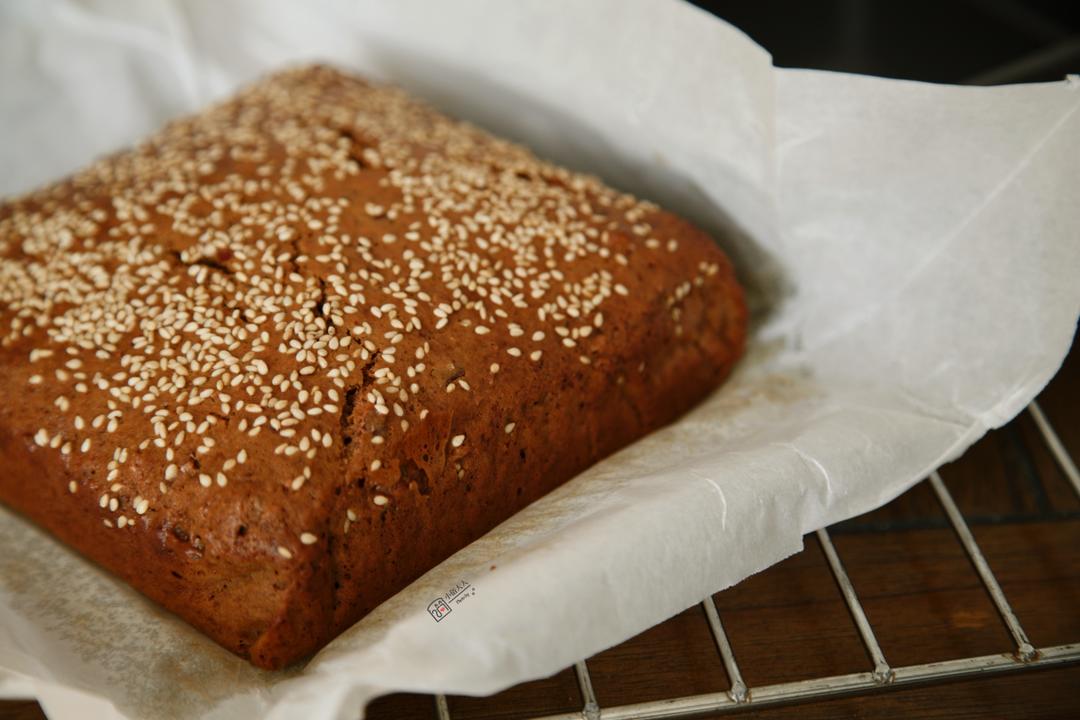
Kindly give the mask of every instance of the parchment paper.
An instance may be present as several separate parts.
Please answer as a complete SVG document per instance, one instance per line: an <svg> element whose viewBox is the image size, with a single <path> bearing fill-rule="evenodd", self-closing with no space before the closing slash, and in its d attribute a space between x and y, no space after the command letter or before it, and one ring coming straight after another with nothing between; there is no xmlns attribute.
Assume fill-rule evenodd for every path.
<svg viewBox="0 0 1080 720"><path fill-rule="evenodd" d="M753 350L730 383L689 416L590 470L441 565L341 637L303 668L273 675L253 669L8 512L0 512L0 695L38 697L51 718L356 718L369 698L394 690L488 693L549 673L624 639L800 549L804 533L881 505L1022 409L1056 371L1072 340L1080 302L1079 97L1077 81L992 89L947 87L772 67L769 56L740 32L685 4L620 0L434 3L240 2L94 2L14 0L0 6L0 193L18 192L61 175L286 62L320 58L404 85L446 110L526 143L547 158L597 173L610 183L667 205L711 230L738 229L728 248L754 295ZM436 623L426 608L441 597L452 611Z"/></svg>

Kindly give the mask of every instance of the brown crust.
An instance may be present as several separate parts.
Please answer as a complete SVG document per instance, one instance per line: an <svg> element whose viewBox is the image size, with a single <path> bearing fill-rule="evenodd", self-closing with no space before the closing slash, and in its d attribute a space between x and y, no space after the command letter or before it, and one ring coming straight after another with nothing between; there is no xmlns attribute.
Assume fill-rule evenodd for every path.
<svg viewBox="0 0 1080 720"><path fill-rule="evenodd" d="M518 148L448 119L392 90L316 66L272 76L218 108L174 124L138 149L109 158L73 178L0 207L0 393L20 401L0 404L0 499L241 656L264 668L280 668L310 654L441 560L606 455L679 416L722 381L743 352L747 312L730 264L709 237L668 213L538 160ZM340 201L336 214L289 218L287 194ZM515 219L495 233L491 215L504 211ZM264 278L279 304L251 293ZM429 183L408 202L409 177ZM308 330L314 346L288 344ZM271 420L256 431L253 417ZM247 141L252 152L230 152Z"/></svg>

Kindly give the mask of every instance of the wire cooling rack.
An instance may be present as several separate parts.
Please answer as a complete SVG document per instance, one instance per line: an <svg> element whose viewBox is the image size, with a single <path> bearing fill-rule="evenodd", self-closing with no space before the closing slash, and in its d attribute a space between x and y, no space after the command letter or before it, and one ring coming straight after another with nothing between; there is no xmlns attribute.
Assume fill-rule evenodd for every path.
<svg viewBox="0 0 1080 720"><path fill-rule="evenodd" d="M1009 634L1013 643L1013 652L966 657L930 663L890 666L827 529L818 530L816 534L831 572L867 654L868 664L866 671L751 687L744 679L713 597L701 602L716 647L730 683L728 690L628 704L601 707L594 691L587 661L576 663L574 669L583 702L580 711L538 716L532 720L648 720L715 715L844 695L867 694L908 685L1024 671L1080 662L1080 642L1036 647L1031 642L949 490L936 470L926 479ZM1080 471L1037 402L1033 402L1027 409L1049 451L1076 492L1080 497ZM436 715L441 720L453 720L445 695L434 696Z"/></svg>

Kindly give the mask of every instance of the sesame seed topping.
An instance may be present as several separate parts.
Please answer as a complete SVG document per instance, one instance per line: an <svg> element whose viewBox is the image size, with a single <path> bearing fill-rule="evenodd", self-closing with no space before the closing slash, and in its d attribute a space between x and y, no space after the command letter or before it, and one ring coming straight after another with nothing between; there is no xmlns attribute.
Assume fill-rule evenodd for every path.
<svg viewBox="0 0 1080 720"><path fill-rule="evenodd" d="M300 539L303 544L308 545L314 544L318 541L318 537L310 532L305 532L300 535Z"/></svg>
<svg viewBox="0 0 1080 720"><path fill-rule="evenodd" d="M655 207L539 160L524 150L448 120L392 88L346 81L323 69L285 72L194 118L178 120L137 148L97 162L65 183L63 202L53 189L42 191L39 211L14 200L0 220L0 245L21 250L0 257L0 306L13 310L0 324L0 345L31 338L29 383L64 415L62 424L33 434L36 446L102 458L97 481L129 486L101 496L102 507L116 512L137 491L133 512L142 516L161 493L190 491L179 480L182 467L213 493L233 482L262 482L237 473L249 454L224 440L241 432L252 453L274 453L275 482L299 491L310 478L313 462L338 461L334 437L348 443L347 426L368 428L371 445L396 444L433 410L439 416L526 367L492 362L499 349L479 338L489 334L525 345L558 338L543 349L505 348L511 358L603 364L602 311L648 270L639 247L677 249L650 218ZM678 303L701 276L719 271L706 262L674 293ZM446 352L464 348L451 372L445 372ZM165 466L163 477L142 478L141 468ZM358 175L375 191L356 193ZM376 493L372 502L385 506L390 498ZM466 436L454 435L450 446L461 447ZM105 519L126 528L131 518ZM677 329L681 307L671 307ZM367 458L373 472L383 460ZM311 502L304 492L290 502Z"/></svg>
<svg viewBox="0 0 1080 720"><path fill-rule="evenodd" d="M293 555L291 551L287 548L283 546L277 546L277 553L282 557L286 559L292 559Z"/></svg>
<svg viewBox="0 0 1080 720"><path fill-rule="evenodd" d="M512 433L516 425L514 422L511 422L506 424L504 428L505 433L508 434Z"/></svg>

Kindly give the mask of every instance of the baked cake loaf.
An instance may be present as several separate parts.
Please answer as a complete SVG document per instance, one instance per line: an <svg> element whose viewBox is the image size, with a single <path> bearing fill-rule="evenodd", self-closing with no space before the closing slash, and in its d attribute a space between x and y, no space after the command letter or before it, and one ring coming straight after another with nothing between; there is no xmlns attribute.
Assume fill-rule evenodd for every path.
<svg viewBox="0 0 1080 720"><path fill-rule="evenodd" d="M744 300L728 260L706 234L655 206L538 159L524 149L441 114L396 90L319 66L283 71L196 116L177 121L134 149L106 158L70 178L0 206L0 499L231 650L263 668L279 668L309 655L441 560L593 463L681 414L720 383L744 350Z"/></svg>

